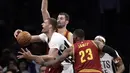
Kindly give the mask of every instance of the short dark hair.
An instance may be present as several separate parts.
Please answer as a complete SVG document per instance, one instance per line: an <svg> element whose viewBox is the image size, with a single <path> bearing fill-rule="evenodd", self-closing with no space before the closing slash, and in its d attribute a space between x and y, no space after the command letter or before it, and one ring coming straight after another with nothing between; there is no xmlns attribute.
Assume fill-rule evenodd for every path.
<svg viewBox="0 0 130 73"><path fill-rule="evenodd" d="M64 12L60 12L62 13L59 13L59 15L64 15L66 20L70 21L69 20L70 18L68 14Z"/></svg>
<svg viewBox="0 0 130 73"><path fill-rule="evenodd" d="M85 34L84 30L80 29L77 29L72 33L81 39L85 38Z"/></svg>
<svg viewBox="0 0 130 73"><path fill-rule="evenodd" d="M52 26L54 30L57 30L57 20L54 18L48 18L49 22Z"/></svg>

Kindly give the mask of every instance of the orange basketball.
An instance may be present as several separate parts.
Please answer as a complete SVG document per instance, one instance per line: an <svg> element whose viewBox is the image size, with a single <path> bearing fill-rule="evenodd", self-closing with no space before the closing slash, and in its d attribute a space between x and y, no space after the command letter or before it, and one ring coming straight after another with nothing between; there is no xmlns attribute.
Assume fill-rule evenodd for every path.
<svg viewBox="0 0 130 73"><path fill-rule="evenodd" d="M31 38L31 34L29 32L25 31L24 31L20 33L19 33L16 39L17 39L17 42L22 46L26 46L30 44Z"/></svg>

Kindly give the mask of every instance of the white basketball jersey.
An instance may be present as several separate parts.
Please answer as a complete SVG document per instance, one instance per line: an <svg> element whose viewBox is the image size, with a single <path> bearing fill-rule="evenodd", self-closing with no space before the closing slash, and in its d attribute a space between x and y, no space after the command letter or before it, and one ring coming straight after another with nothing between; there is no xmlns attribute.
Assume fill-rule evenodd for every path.
<svg viewBox="0 0 130 73"><path fill-rule="evenodd" d="M49 52L49 54L53 53L54 48L58 49L58 54L61 55L62 55L63 51L68 48L72 46L72 44L62 35L60 33L54 32L48 44L50 49ZM61 63L64 67L63 72L61 73L73 73L73 67L71 63L72 59L72 57L70 56L67 58ZM47 41L48 37L43 33L39 35L41 39L42 40L43 40ZM71 69L72 72L67 71L69 67L69 69ZM72 68L70 68L70 67L71 67Z"/></svg>
<svg viewBox="0 0 130 73"><path fill-rule="evenodd" d="M102 69L103 73L113 73L113 71L114 73L112 64L113 58L113 57L106 53L105 53L103 57L101 58L100 59L102 67Z"/></svg>

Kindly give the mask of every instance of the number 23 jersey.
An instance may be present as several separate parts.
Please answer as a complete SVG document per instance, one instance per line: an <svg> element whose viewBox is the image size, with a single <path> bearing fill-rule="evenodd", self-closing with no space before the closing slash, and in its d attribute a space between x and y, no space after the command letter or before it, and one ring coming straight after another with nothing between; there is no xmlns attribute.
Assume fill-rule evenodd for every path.
<svg viewBox="0 0 130 73"><path fill-rule="evenodd" d="M74 46L74 57L75 61L74 68L75 66L75 71L77 71L77 72L84 69L93 69L91 70L95 69L94 70L102 71L100 62L99 51L95 44L94 44L92 40L86 40L84 41L75 43Z"/></svg>

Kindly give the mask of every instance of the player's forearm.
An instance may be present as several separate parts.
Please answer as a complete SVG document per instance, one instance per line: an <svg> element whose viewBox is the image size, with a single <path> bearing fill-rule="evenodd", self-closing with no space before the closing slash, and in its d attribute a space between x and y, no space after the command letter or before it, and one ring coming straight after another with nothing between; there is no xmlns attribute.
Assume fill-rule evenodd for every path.
<svg viewBox="0 0 130 73"><path fill-rule="evenodd" d="M44 62L40 65L47 66L52 66L60 61L56 60L49 60L51 61Z"/></svg>
<svg viewBox="0 0 130 73"><path fill-rule="evenodd" d="M67 58L72 50L72 47L69 48L64 50L64 51L60 57L59 55L56 59L48 61L49 62L44 62L43 65L48 66L55 65L53 64L59 63L63 61L64 61L65 58Z"/></svg>
<svg viewBox="0 0 130 73"><path fill-rule="evenodd" d="M33 35L31 39L31 43L36 42L41 42L41 40L39 36L40 35Z"/></svg>
<svg viewBox="0 0 130 73"><path fill-rule="evenodd" d="M40 57L44 60L47 61L56 59L55 58L55 57L48 55L41 55L43 56L38 56Z"/></svg>
<svg viewBox="0 0 130 73"><path fill-rule="evenodd" d="M48 0L42 0L42 4L41 8L43 19L44 20L46 20L47 18L51 18L50 17L49 13L47 9L48 9Z"/></svg>
<svg viewBox="0 0 130 73"><path fill-rule="evenodd" d="M123 63L121 63L121 64L117 66L117 69L116 73L123 73L125 69L125 67Z"/></svg>
<svg viewBox="0 0 130 73"><path fill-rule="evenodd" d="M123 73L125 69L124 65L120 66L117 70L117 73Z"/></svg>
<svg viewBox="0 0 130 73"><path fill-rule="evenodd" d="M48 8L48 0L42 0L42 4L41 9L42 11L46 11Z"/></svg>
<svg viewBox="0 0 130 73"><path fill-rule="evenodd" d="M72 50L73 52L73 47L72 47L65 49L62 54L61 56L57 57L57 60L61 62L71 54L69 53L73 54Z"/></svg>
<svg viewBox="0 0 130 73"><path fill-rule="evenodd" d="M53 66L53 65L61 62L67 57L60 56L55 59L51 60L50 60L46 62L43 62L42 65L45 66Z"/></svg>
<svg viewBox="0 0 130 73"><path fill-rule="evenodd" d="M35 55L31 55L31 56L26 59L33 60L34 60L39 56Z"/></svg>
<svg viewBox="0 0 130 73"><path fill-rule="evenodd" d="M36 56L38 55L33 55L28 58L31 60L35 60L39 57L40 57L44 60L54 60L54 57L52 56L46 55Z"/></svg>
<svg viewBox="0 0 130 73"><path fill-rule="evenodd" d="M65 60L64 59L67 57L65 56L60 56L58 57L54 60L52 60L42 63L42 65L47 66L53 66L53 65L61 62Z"/></svg>

